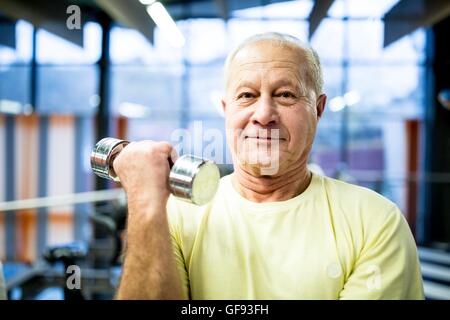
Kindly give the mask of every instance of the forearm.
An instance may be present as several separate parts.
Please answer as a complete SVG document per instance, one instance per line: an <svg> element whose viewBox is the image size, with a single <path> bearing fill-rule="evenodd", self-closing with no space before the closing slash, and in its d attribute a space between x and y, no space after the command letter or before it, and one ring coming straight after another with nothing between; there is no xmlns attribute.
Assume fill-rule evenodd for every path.
<svg viewBox="0 0 450 320"><path fill-rule="evenodd" d="M170 233L165 210L165 206L159 206L159 208L139 208L134 212L130 211L129 215L129 219L142 219L137 223L129 224L127 232L127 245L121 281L116 296L117 299L182 299L182 293L181 283L176 269L176 265L173 252Z"/></svg>

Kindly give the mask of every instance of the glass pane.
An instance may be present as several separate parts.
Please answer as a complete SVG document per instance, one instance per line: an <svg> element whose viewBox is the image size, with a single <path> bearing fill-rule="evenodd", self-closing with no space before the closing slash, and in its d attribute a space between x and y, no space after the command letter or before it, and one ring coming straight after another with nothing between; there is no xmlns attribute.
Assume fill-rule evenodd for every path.
<svg viewBox="0 0 450 320"><path fill-rule="evenodd" d="M361 98L358 104L351 107L352 112L359 112L364 113L371 112L385 115L388 114L395 116L406 117L422 117L424 105L425 83L424 68L413 64L412 65L396 66L351 66L349 72L349 91L354 90L358 92Z"/></svg>
<svg viewBox="0 0 450 320"><path fill-rule="evenodd" d="M135 117L148 117L154 120L165 120L177 118L176 114L182 109L184 95L181 80L182 74L182 70L173 69L136 66L114 66L111 71L111 107L114 114Z"/></svg>
<svg viewBox="0 0 450 320"><path fill-rule="evenodd" d="M333 98L342 94L343 70L341 66L338 66L326 64L322 64L322 70L324 81L324 92L327 96L329 100Z"/></svg>
<svg viewBox="0 0 450 320"><path fill-rule="evenodd" d="M16 47L15 49L0 45L0 65L5 65L17 63L28 63L31 61L32 53L32 42L33 26L29 23L20 19L15 25L16 39Z"/></svg>
<svg viewBox="0 0 450 320"><path fill-rule="evenodd" d="M419 63L425 61L425 33L422 28L413 33L398 40L386 48L383 48L384 24L381 20L361 20L359 21L348 21L348 28L349 34L348 43L349 57L353 62L366 63L389 63L404 64Z"/></svg>
<svg viewBox="0 0 450 320"><path fill-rule="evenodd" d="M142 140L169 141L170 143L172 134L175 130L179 128L179 121L176 116L171 120L156 120L152 118L142 119L129 119L128 134L127 138L133 141Z"/></svg>
<svg viewBox="0 0 450 320"><path fill-rule="evenodd" d="M308 40L308 23L305 21L290 21L276 20L270 21L270 20L266 22L267 26L267 31L285 33L289 34L296 37L305 42L309 41Z"/></svg>
<svg viewBox="0 0 450 320"><path fill-rule="evenodd" d="M230 50L238 45L244 40L249 37L253 35L267 31L269 31L267 27L267 23L265 21L249 20L242 20L235 18L237 19L230 19L228 22L228 36L229 50Z"/></svg>
<svg viewBox="0 0 450 320"><path fill-rule="evenodd" d="M223 95L223 87L222 64L216 64L216 65L209 67L192 66L189 70L189 105L191 109L191 115L197 118L204 116L220 116L222 113L221 109L222 109L220 100Z"/></svg>
<svg viewBox="0 0 450 320"><path fill-rule="evenodd" d="M331 121L330 114L326 114L323 119L319 121L317 130L310 158L310 161L320 166L327 176L333 177L335 175L336 169L340 160L340 140L341 120L339 116L335 121Z"/></svg>
<svg viewBox="0 0 450 320"><path fill-rule="evenodd" d="M299 21L267 20L267 21L232 19L230 19L228 23L229 41L229 46L230 50L241 43L245 39L253 35L265 32L277 32L286 33L296 37L306 42L307 41L308 27L307 22Z"/></svg>
<svg viewBox="0 0 450 320"><path fill-rule="evenodd" d="M112 28L111 33L110 52L111 62L114 64L132 64L134 65L141 64L156 66L179 66L183 64L183 55L187 53L187 45L181 48L176 48L171 45L159 28L154 28L154 35L153 44L148 41L142 34L135 30L116 26ZM190 30L190 21L178 21L177 25L186 39L192 40L189 34Z"/></svg>
<svg viewBox="0 0 450 320"><path fill-rule="evenodd" d="M30 93L29 89L30 83L30 70L29 66L0 66L0 100L7 100L18 106L17 112L21 112L26 104L30 104ZM0 110L7 111L3 109L4 105L2 103L2 107ZM10 112L14 112L12 109Z"/></svg>
<svg viewBox="0 0 450 320"><path fill-rule="evenodd" d="M383 52L383 39L384 25L381 20L361 20L351 21L351 20L347 22L348 24L348 49L349 59L360 60L366 62L369 60L380 60Z"/></svg>
<svg viewBox="0 0 450 320"><path fill-rule="evenodd" d="M98 104L98 70L97 66L42 66L38 68L38 83L37 108L39 113L56 114L91 114L96 111Z"/></svg>
<svg viewBox="0 0 450 320"><path fill-rule="evenodd" d="M394 62L398 64L403 63L424 63L426 59L426 34L425 29L421 28L410 34L399 39L384 49L382 53L382 61L388 63Z"/></svg>
<svg viewBox="0 0 450 320"><path fill-rule="evenodd" d="M344 31L344 25L343 21L326 18L327 19L323 19L319 27L314 34L311 40L312 47L316 50L324 63L328 62L331 63L339 63L343 56L343 39L342 35Z"/></svg>
<svg viewBox="0 0 450 320"><path fill-rule="evenodd" d="M403 209L404 202L406 174L405 165L407 163L406 146L407 139L404 120L398 118L386 117L374 117L369 114L365 115L359 114L354 114L350 117L349 130L349 143L348 150L349 162L347 168L349 173L359 184L370 188L386 196L393 201Z"/></svg>
<svg viewBox="0 0 450 320"><path fill-rule="evenodd" d="M207 63L217 59L224 59L227 53L227 39L225 23L220 19L195 19L187 21L185 30L186 42L185 48L186 58L189 62L194 64L203 63Z"/></svg>
<svg viewBox="0 0 450 320"><path fill-rule="evenodd" d="M42 29L39 29L37 35L37 61L41 64L92 64L97 62L100 57L101 51L101 28L97 23L89 22L83 27L83 39L84 45L81 47L75 44Z"/></svg>
<svg viewBox="0 0 450 320"><path fill-rule="evenodd" d="M328 102L325 108L324 114L319 122L311 156L310 158L312 162L319 165L324 170L326 174L333 177L335 174L340 158L341 129L342 117L341 113L337 112L333 112L329 106L329 101L335 97L341 95L342 89L342 67L327 64L323 64L322 67L324 78L324 92L328 98Z"/></svg>

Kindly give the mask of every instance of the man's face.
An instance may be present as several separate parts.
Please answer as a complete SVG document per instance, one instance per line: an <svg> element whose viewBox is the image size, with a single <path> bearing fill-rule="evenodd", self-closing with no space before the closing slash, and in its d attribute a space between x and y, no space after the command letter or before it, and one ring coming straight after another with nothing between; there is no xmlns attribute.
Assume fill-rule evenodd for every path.
<svg viewBox="0 0 450 320"><path fill-rule="evenodd" d="M222 102L225 114L227 135L235 165L240 165L258 175L271 175L282 174L302 165L306 165L315 134L317 123L322 113L327 98L323 95L317 98L312 88L308 88L301 72L301 65L305 63L304 53L291 47L275 45L267 41L262 41L250 45L239 51L234 58L230 66L225 98Z"/></svg>

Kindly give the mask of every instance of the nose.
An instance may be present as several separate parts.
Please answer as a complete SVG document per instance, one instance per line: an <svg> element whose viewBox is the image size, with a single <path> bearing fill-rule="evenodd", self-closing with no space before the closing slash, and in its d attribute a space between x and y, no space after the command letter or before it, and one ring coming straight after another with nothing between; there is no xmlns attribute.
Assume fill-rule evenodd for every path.
<svg viewBox="0 0 450 320"><path fill-rule="evenodd" d="M278 113L275 105L270 95L268 96L261 95L259 102L255 105L256 109L252 115L251 120L252 124L256 125L265 126L272 126L278 123L279 119Z"/></svg>

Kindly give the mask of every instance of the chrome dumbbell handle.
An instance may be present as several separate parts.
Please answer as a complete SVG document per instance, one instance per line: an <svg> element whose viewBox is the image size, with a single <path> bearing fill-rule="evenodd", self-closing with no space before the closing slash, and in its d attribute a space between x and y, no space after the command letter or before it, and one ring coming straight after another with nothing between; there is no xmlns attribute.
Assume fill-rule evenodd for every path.
<svg viewBox="0 0 450 320"><path fill-rule="evenodd" d="M173 165L170 160L171 168L169 179L169 183L172 194L177 197L184 200L198 205L202 205L208 203L212 199L218 188L220 178L220 174L218 169L214 162L191 155L182 155ZM92 169L98 176L119 182L120 180L115 173L112 165L115 157L129 144L129 141L112 138L104 138L96 144L91 154L91 165Z"/></svg>
<svg viewBox="0 0 450 320"><path fill-rule="evenodd" d="M115 173L112 165L115 157L122 151L125 146L129 144L129 141L112 138L104 138L97 143L92 151L90 160L91 162L91 167L94 173L103 178L110 179L119 182L120 180Z"/></svg>

